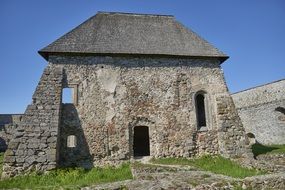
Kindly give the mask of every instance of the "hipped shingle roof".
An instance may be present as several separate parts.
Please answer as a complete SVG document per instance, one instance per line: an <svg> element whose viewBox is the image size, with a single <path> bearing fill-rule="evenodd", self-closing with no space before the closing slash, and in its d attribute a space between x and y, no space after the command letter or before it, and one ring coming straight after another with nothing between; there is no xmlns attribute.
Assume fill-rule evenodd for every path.
<svg viewBox="0 0 285 190"><path fill-rule="evenodd" d="M140 14L120 13L98 12L97 14L66 34L61 37L46 47L40 50L39 52L44 58L48 60L49 55L58 54L116 54L139 55L159 55L176 56L199 57L212 57L219 58L222 62L229 57L223 53L177 21L176 21L174 17L169 15L152 15Z"/></svg>

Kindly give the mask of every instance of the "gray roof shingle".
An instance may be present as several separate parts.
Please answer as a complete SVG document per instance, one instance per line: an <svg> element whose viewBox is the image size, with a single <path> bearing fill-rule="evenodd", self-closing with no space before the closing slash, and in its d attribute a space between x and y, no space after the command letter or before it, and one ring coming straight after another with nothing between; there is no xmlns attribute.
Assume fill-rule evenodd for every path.
<svg viewBox="0 0 285 190"><path fill-rule="evenodd" d="M173 16L167 15L153 15L141 14L121 13L99 12L96 15L90 18L74 29L64 35L46 47L40 50L39 52L47 61L49 55L58 54L114 54L137 55L161 55L176 56L199 57L212 57L219 58L222 62L229 57L223 53L192 31L188 29L176 20Z"/></svg>

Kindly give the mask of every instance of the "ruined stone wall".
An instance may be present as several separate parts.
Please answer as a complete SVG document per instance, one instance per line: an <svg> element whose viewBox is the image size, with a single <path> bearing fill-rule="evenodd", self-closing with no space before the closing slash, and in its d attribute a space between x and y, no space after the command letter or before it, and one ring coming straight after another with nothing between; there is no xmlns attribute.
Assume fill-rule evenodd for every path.
<svg viewBox="0 0 285 190"><path fill-rule="evenodd" d="M217 97L216 102L217 100L217 116L219 121L218 126L219 126L218 131L218 136L219 150L221 154L227 157L243 157L252 158L253 155L251 149L249 141L246 136L245 129L244 129L240 118L236 110L233 100L229 94L225 94Z"/></svg>
<svg viewBox="0 0 285 190"><path fill-rule="evenodd" d="M228 157L241 156L248 150L245 144L245 134L226 86L221 68L217 59L195 59L124 57L90 56L79 57L63 56L49 56L49 63L42 76L33 97L33 103L29 105L21 121L16 127L16 131L5 155L3 176L12 176L28 170L34 169L44 171L60 166L78 166L89 168L94 165L115 164L133 158L134 128L138 126L147 126L149 129L150 155L154 157L189 157L206 153L215 154L220 153ZM197 130L197 124L195 98L197 94L203 92L205 99L207 125L201 130ZM73 103L62 104L62 94L63 88L73 88Z"/></svg>
<svg viewBox="0 0 285 190"><path fill-rule="evenodd" d="M213 154L218 154L220 153L219 149L218 138L217 133L218 135L218 130L216 129L214 130L206 131L196 132L197 134L193 136L196 137L196 140L194 140L194 145L196 145L196 150L195 150L197 155L202 155L206 153Z"/></svg>
<svg viewBox="0 0 285 190"><path fill-rule="evenodd" d="M253 133L257 141L263 144L285 144L285 80L280 80L280 81L243 91L238 93L232 94L233 99L237 108L239 114L241 118L245 129L247 133Z"/></svg>
<svg viewBox="0 0 285 190"><path fill-rule="evenodd" d="M19 123L22 117L22 115L20 114L0 114L0 152L2 152L6 151L8 145L12 137L12 135L14 132L14 126L12 125Z"/></svg>
<svg viewBox="0 0 285 190"><path fill-rule="evenodd" d="M50 64L45 70L33 96L33 102L27 108L22 118L21 122L15 125L15 130L12 139L4 156L4 160L2 177L13 176L33 169L43 171L51 169L56 167L57 155L57 139L59 126L60 114L61 99L62 81L63 77L62 68L57 68Z"/></svg>
<svg viewBox="0 0 285 190"><path fill-rule="evenodd" d="M132 158L133 154L133 130L135 126L149 126L150 140L150 155L156 157L170 156L175 157L189 157L197 154L212 153L212 154L221 153L228 155L239 155L245 152L243 145L245 137L239 120L228 92L218 61L214 60L154 58L106 57L63 57L55 56L49 58L52 64L63 67L65 75L64 82L64 87L71 87L76 88L76 102L71 109L64 109L62 118L61 133L62 163L68 165L90 166L93 159L95 165L118 162ZM207 131L197 132L197 123L194 97L198 91L204 91L207 103ZM224 119L218 116L217 103L221 102L227 107L231 107L226 112L228 116ZM77 135L77 146L73 148L67 148L66 143L67 135ZM222 124L233 131L229 138L225 131L222 138L218 138L219 129ZM225 141L228 145L223 145L223 151L220 151L218 139ZM217 101L217 97L228 95L226 100L222 99ZM235 148L231 148L232 145L240 145ZM73 117L66 117L67 112ZM86 160L81 163L77 160Z"/></svg>
<svg viewBox="0 0 285 190"><path fill-rule="evenodd" d="M7 148L10 141L12 140L15 129L15 125L11 124L5 124L3 128L0 131L0 152L5 152Z"/></svg>
<svg viewBox="0 0 285 190"><path fill-rule="evenodd" d="M21 121L22 117L23 114L0 114L0 130L4 130L5 129L5 125L10 124L17 124Z"/></svg>

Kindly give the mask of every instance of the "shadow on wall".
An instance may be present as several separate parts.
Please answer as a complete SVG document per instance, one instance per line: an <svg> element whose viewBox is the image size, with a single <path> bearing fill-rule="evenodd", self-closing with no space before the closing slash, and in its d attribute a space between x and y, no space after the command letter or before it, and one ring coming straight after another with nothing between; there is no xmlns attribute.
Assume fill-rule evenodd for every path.
<svg viewBox="0 0 285 190"><path fill-rule="evenodd" d="M86 140L81 124L76 107L72 104L62 104L62 111L60 131L59 162L59 167L82 167L88 169L93 168L93 159L90 153L89 147Z"/></svg>
<svg viewBox="0 0 285 190"><path fill-rule="evenodd" d="M281 107L278 107L274 110L282 113L285 115L285 108Z"/></svg>
<svg viewBox="0 0 285 190"><path fill-rule="evenodd" d="M5 152L7 148L7 145L5 140L1 137L0 138L0 152Z"/></svg>
<svg viewBox="0 0 285 190"><path fill-rule="evenodd" d="M283 107L278 107L274 110L281 113L280 114L278 117L278 120L281 121L285 122L285 108Z"/></svg>
<svg viewBox="0 0 285 190"><path fill-rule="evenodd" d="M273 151L274 150L278 149L280 148L270 146L266 146L259 143L256 143L252 145L252 151L254 155L255 160L258 155L259 155L268 153Z"/></svg>

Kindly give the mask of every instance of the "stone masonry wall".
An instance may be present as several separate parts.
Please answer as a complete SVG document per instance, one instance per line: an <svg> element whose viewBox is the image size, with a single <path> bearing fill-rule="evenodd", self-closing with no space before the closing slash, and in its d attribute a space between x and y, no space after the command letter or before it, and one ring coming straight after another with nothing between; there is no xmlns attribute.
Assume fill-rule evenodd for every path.
<svg viewBox="0 0 285 190"><path fill-rule="evenodd" d="M33 96L33 102L27 108L20 123L15 125L15 131L12 139L4 156L4 161L2 177L12 176L34 169L41 171L49 170L56 167L57 155L57 143L60 115L62 80L63 77L62 68L58 68L53 65L48 65L44 71L40 81Z"/></svg>
<svg viewBox="0 0 285 190"><path fill-rule="evenodd" d="M63 104L62 107L62 112L60 132L61 136L60 137L59 142L61 142L59 148L59 155L60 159L59 161L59 165L64 167L69 166L80 166L86 168L91 168L93 165L93 161L91 156L90 153L84 132L81 126L81 122L78 116L77 110L73 104ZM75 143L78 146L74 147L67 147L68 136L73 135L74 135L75 133L77 138ZM96 131L94 131L94 135L96 135Z"/></svg>
<svg viewBox="0 0 285 190"><path fill-rule="evenodd" d="M7 148L7 146L12 138L12 134L14 133L14 128L13 124L15 124L19 123L22 117L22 115L20 114L0 114L0 152L5 152Z"/></svg>
<svg viewBox="0 0 285 190"><path fill-rule="evenodd" d="M219 64L217 60L160 58L103 57L68 57L52 56L49 61L55 65L62 66L65 72L64 87L75 87L76 104L62 112L69 112L73 117L67 117L64 113L61 128L61 149L62 155L60 159L63 165L70 165L87 166L121 162L133 158L133 130L135 126L149 126L150 146L150 155L156 157L188 157L200 154L210 153L215 154L220 152L228 156L239 155L245 152L242 146L245 138L242 128L227 89ZM207 103L207 131L197 132L197 123L194 97L198 91L204 91ZM231 137L227 136L226 130L223 138L217 138L222 119L217 116L217 102L221 102L226 106L232 109L227 109L227 129L232 130ZM77 146L73 148L67 148L66 144L68 134L77 136ZM219 140L224 140L228 143L222 147L227 151L219 151ZM219 94L227 95L226 101L216 99ZM230 144L239 146L230 149Z"/></svg>
<svg viewBox="0 0 285 190"><path fill-rule="evenodd" d="M16 122L20 120L21 114L0 114L0 129L2 129L6 123L7 124L8 124Z"/></svg>
<svg viewBox="0 0 285 190"><path fill-rule="evenodd" d="M38 85L33 97L33 103L29 105L21 121L16 127L16 132L5 154L3 177L12 176L33 169L44 171L60 166L79 166L87 168L107 164L116 164L133 158L134 126L145 126L149 127L150 156L157 157L188 157L205 154L215 154L220 153L228 157L241 156L248 150L245 144L245 134L226 86L221 68L218 60L210 59L123 57L93 56L76 57L66 56L49 56L50 63L45 70ZM195 97L200 92L204 93L206 111L206 126L200 132L197 128ZM62 88L73 88L73 103L62 104ZM71 146L67 140L75 136Z"/></svg>
<svg viewBox="0 0 285 190"><path fill-rule="evenodd" d="M0 152L5 152L7 148L10 141L12 140L15 129L15 125L11 124L5 124L5 125L2 129L1 131L0 129Z"/></svg>
<svg viewBox="0 0 285 190"><path fill-rule="evenodd" d="M228 93L223 95L217 96L217 116L219 119L218 139L220 151L221 154L227 157L243 157L252 158L253 156L250 146L249 142L246 138L246 134L241 121L239 117L232 99Z"/></svg>
<svg viewBox="0 0 285 190"><path fill-rule="evenodd" d="M285 80L281 80L269 84L246 90L238 93L232 94L233 99L237 108L239 114L241 118L245 129L247 133L251 133L255 135L256 140L260 143L265 144L285 144Z"/></svg>

